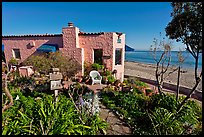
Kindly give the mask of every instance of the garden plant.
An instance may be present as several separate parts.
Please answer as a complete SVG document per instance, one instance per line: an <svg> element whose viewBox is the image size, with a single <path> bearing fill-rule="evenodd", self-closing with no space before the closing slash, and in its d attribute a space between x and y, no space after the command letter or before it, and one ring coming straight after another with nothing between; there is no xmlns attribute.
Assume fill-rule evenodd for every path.
<svg viewBox="0 0 204 137"><path fill-rule="evenodd" d="M179 105L178 101L176 100L176 96L171 94L157 94L153 93L152 96L147 96L141 92L138 92L138 90L126 91L116 91L111 88L104 88L101 95L101 99L102 103L112 110L121 118L127 122L132 129L134 135L193 135L197 135L202 134L202 110L200 106L193 100L189 100L178 114L176 110ZM181 102L184 97L180 95L179 99Z"/></svg>
<svg viewBox="0 0 204 137"><path fill-rule="evenodd" d="M22 78L20 77L8 85L9 90L13 98L13 105L2 114L2 134L5 135L95 135L101 132L105 134L107 126L107 123L100 119L98 114L90 115L85 111L78 113L77 109L75 108L75 104L67 93L65 89L61 91L58 97L58 101L56 103L54 98L54 94L48 90L46 91L36 91L36 87L40 85L36 84L31 85L36 81L32 78ZM3 101L5 101L6 97L3 93ZM81 90L83 88L79 86L77 90ZM83 122L79 119L82 118Z"/></svg>

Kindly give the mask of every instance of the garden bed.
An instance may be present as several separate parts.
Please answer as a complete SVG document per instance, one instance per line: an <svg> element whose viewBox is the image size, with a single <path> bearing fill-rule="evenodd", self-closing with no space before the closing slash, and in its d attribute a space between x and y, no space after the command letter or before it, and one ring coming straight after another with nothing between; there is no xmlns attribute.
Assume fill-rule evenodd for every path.
<svg viewBox="0 0 204 137"><path fill-rule="evenodd" d="M26 78L16 79L14 83L9 83L9 89L12 95L14 100L14 104L7 110L2 114L2 134L5 135L95 135L99 133L104 134L107 127L107 123L101 119L97 113L91 114L87 111L85 107L80 110L80 113L76 108L76 104L78 99L77 94L73 95L75 99L73 103L72 98L68 95L69 91L65 89L61 90L60 94L58 96L58 100L56 103L55 98L53 93L45 91L36 91L36 88L39 87L34 79ZM87 92L87 88L81 86L77 89L79 93L84 88ZM5 101L7 96L2 95ZM20 88L19 85L23 87L26 86L27 88ZM33 83L32 88L28 88L31 86L31 83Z"/></svg>
<svg viewBox="0 0 204 137"><path fill-rule="evenodd" d="M135 92L135 91L131 92L113 91L115 90L105 88L101 93L101 101L105 106L114 111L117 115L125 120L131 127L134 135L186 135L191 134L195 135L202 134L202 110L200 106L192 100L188 100L188 101L178 115L176 112L176 108L178 107L178 103L176 100L175 95L165 94L154 94L151 96L145 96L144 94ZM183 96L180 96L179 101L183 100Z"/></svg>

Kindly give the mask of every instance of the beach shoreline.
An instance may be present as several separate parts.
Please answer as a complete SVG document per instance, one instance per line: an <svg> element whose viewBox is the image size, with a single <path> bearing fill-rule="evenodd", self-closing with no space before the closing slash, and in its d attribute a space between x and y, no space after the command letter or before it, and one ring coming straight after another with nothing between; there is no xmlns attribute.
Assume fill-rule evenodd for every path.
<svg viewBox="0 0 204 137"><path fill-rule="evenodd" d="M148 64L136 62L125 61L125 72L124 74L128 76L134 76L148 79L152 80L156 80L155 76L156 66L157 65L152 64ZM181 69L182 73L180 75L180 86L189 87L187 88L192 88L194 86L195 82L194 70L190 68L183 68ZM164 82L165 82L176 85L177 83L177 78L178 74L176 70L175 72L169 75ZM197 88L197 90L202 91L202 79ZM172 71L172 68L169 68L169 73L171 69ZM167 70L167 72L166 75L168 72Z"/></svg>

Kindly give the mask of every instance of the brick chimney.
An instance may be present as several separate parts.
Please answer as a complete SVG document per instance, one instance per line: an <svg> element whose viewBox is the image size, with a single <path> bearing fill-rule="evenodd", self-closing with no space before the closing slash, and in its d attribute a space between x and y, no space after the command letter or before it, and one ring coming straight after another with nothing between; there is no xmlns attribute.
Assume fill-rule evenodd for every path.
<svg viewBox="0 0 204 137"><path fill-rule="evenodd" d="M73 23L71 22L69 22L68 25L69 27L73 27Z"/></svg>

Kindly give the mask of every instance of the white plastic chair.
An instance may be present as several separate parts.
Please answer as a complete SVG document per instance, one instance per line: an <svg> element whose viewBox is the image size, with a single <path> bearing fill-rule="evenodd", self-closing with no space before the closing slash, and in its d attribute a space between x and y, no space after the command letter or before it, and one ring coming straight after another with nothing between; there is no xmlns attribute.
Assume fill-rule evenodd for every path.
<svg viewBox="0 0 204 137"><path fill-rule="evenodd" d="M101 74L97 71L95 70L92 70L89 75L90 75L90 76L92 79L92 85L96 83L97 83L101 84L102 76L99 75Z"/></svg>

